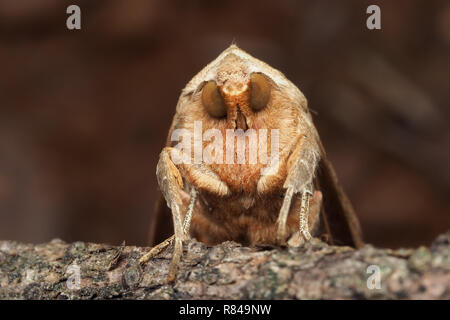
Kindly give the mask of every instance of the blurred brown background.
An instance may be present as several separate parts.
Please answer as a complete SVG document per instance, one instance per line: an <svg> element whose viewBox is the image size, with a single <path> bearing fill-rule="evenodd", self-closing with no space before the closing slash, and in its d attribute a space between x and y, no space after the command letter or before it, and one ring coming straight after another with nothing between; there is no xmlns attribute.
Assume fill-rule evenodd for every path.
<svg viewBox="0 0 450 320"><path fill-rule="evenodd" d="M163 146L180 90L203 67L234 41L243 49L284 72L305 94L315 114L315 120L331 160L360 217L366 240L376 245L396 247L428 244L436 235L450 228L450 128L448 124L450 97L450 3L446 1L190 1L98 0L92 1L30 0L0 0L0 239L42 242L58 237L68 241L77 240L145 245L156 193L155 167L159 152ZM82 31L69 31L66 27L66 7L78 3L82 12ZM366 28L366 7L377 3L381 8L382 30L371 31Z"/></svg>

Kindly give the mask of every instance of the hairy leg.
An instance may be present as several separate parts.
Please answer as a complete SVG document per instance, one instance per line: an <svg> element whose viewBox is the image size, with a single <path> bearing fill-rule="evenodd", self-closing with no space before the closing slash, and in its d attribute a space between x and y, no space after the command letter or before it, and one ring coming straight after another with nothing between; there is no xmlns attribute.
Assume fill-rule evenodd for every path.
<svg viewBox="0 0 450 320"><path fill-rule="evenodd" d="M293 247L298 247L304 243L308 240L304 233L305 225L306 225L308 233L312 234L313 236L318 229L320 221L320 211L322 203L322 193L319 191L315 191L313 196L308 200L309 210L309 214L303 222L301 220L301 211L303 208L303 204L300 205L300 210L296 208L299 212L299 230L293 234L287 242L288 246ZM303 224L303 230L301 229Z"/></svg>
<svg viewBox="0 0 450 320"><path fill-rule="evenodd" d="M306 240L310 239L307 221L310 214L309 205L309 196L312 195L311 188L313 178L319 158L317 150L311 140L305 136L301 136L295 148L289 157L287 163L287 176L283 186L286 190L286 194L280 211L278 221L277 240L279 244L284 244L286 240L286 225L287 217L290 211L291 207L292 198L294 194L300 193L302 198L302 206L300 210L300 228Z"/></svg>
<svg viewBox="0 0 450 320"><path fill-rule="evenodd" d="M157 168L157 176L159 185L163 195L172 213L174 229L174 235L153 248L139 260L142 264L147 262L173 243L175 243L173 256L169 270L168 278L168 282L174 282L182 254L182 242L189 234L190 224L198 193L197 188L222 196L229 194L228 186L221 181L216 174L204 166L189 165L183 163L176 166L171 159L171 153L175 148L165 147L161 153ZM182 200L183 188L183 183L181 171L190 183L190 201L183 224L181 209L183 206Z"/></svg>

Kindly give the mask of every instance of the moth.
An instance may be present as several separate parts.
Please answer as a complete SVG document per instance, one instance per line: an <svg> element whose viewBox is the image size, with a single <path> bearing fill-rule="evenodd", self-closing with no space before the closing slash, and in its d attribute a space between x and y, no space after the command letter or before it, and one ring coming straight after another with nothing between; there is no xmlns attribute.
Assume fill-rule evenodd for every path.
<svg viewBox="0 0 450 320"><path fill-rule="evenodd" d="M229 240L251 246L262 245L299 246L313 237L319 237L331 244L359 247L363 244L359 222L350 202L338 183L334 169L328 160L303 93L279 71L246 53L235 45L231 45L194 77L181 92L165 147L160 154L156 172L162 198L158 201L150 238L153 243L159 243L140 259L143 264L174 243L174 250L167 281L174 281L183 251L182 246L185 239L193 237L207 245L213 245Z"/></svg>

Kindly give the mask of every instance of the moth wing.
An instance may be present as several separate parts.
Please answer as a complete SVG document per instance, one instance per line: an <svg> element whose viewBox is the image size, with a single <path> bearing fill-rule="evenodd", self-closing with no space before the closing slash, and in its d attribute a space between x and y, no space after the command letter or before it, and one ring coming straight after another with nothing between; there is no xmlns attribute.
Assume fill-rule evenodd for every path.
<svg viewBox="0 0 450 320"><path fill-rule="evenodd" d="M323 195L323 201L321 211L321 231L326 235L328 243L336 245L346 245L358 248L363 246L362 234L360 224L352 205L339 183L334 169L331 163L328 159L322 143L317 135L318 144L321 152L321 158L315 180L315 185L316 189L321 191Z"/></svg>

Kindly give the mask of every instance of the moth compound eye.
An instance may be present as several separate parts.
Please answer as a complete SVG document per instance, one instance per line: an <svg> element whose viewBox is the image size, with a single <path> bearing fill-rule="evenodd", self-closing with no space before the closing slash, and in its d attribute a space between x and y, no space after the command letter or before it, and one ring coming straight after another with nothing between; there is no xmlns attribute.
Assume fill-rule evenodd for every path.
<svg viewBox="0 0 450 320"><path fill-rule="evenodd" d="M215 81L210 81L203 87L202 94L202 102L203 106L210 115L214 117L219 118L226 116L227 110L225 104L217 86Z"/></svg>
<svg viewBox="0 0 450 320"><path fill-rule="evenodd" d="M258 111L264 108L268 103L270 98L271 86L268 79L264 75L257 73L253 73L250 78L250 86L251 102L251 106L254 110Z"/></svg>

